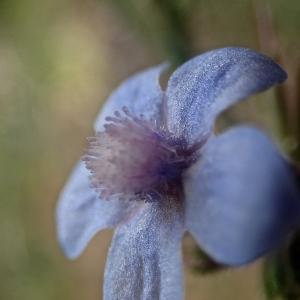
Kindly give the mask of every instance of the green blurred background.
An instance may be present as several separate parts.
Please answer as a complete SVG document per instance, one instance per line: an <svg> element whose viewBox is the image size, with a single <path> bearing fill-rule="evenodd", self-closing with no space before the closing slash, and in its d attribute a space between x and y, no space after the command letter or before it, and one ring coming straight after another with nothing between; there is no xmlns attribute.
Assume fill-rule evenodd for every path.
<svg viewBox="0 0 300 300"><path fill-rule="evenodd" d="M85 137L92 134L92 122L103 102L116 85L134 71L167 60L179 63L191 56L209 49L225 46L244 46L259 50L278 59L290 73L289 81L279 90L268 91L228 111L219 122L219 128L241 121L254 122L274 136L281 145L283 150L292 154L298 152L299 102L299 64L300 0L272 0L268 1L234 0L197 1L193 0L133 0L129 1L87 0L0 0L0 238L0 300L66 299L87 300L101 299L104 263L111 236L111 231L104 231L95 238L81 257L76 262L69 262L63 256L56 241L54 215L57 197L72 167L81 155L85 145ZM240 269L229 270L213 275L200 276L189 264L190 259L187 254L186 281L186 299L192 300L201 299L251 300L264 299L261 277L260 262Z"/></svg>

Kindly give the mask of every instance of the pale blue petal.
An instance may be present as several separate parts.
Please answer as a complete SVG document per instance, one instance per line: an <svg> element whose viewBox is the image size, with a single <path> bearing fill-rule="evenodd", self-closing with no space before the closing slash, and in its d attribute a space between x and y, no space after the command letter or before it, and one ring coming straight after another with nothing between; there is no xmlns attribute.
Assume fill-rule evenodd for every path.
<svg viewBox="0 0 300 300"><path fill-rule="evenodd" d="M100 200L95 191L89 187L90 183L88 178L89 174L83 163L81 161L76 167L61 194L58 202L56 219L57 223L57 231L59 242L67 257L74 259L79 256L93 236L100 230L105 228L117 226L120 222L125 221L136 208L133 203L116 200Z"/></svg>
<svg viewBox="0 0 300 300"><path fill-rule="evenodd" d="M169 129L179 136L183 135L192 142L198 139L206 138L211 132L216 116L230 105L255 93L266 89L285 80L287 76L280 66L264 55L255 52L248 49L231 47L214 50L195 57L177 69L170 78L166 93L168 101L168 117L167 115Z"/></svg>
<svg viewBox="0 0 300 300"><path fill-rule="evenodd" d="M181 240L183 232L183 217L182 206L177 206L178 204L167 205L156 203L146 203L145 208L138 213L131 221L118 228L115 233L109 253L105 272L104 293L104 300L112 300L116 299L129 300L148 300L152 299L171 300L178 300L183 298L182 268L181 249Z"/></svg>
<svg viewBox="0 0 300 300"><path fill-rule="evenodd" d="M120 110L125 106L136 116L144 115L146 119L152 118L160 122L163 94L159 82L160 74L167 68L168 64L165 63L145 70L130 77L122 83L120 85L111 95L105 103L96 120L94 127L96 131L101 131L105 122L105 117L113 115L116 110Z"/></svg>
<svg viewBox="0 0 300 300"><path fill-rule="evenodd" d="M187 227L201 247L218 262L230 265L239 265L250 262L280 244L300 221L300 194L295 182L295 178L290 167L267 137L258 130L240 127L231 130L211 140L205 147L199 161L189 171L185 178L186 210L186 221Z"/></svg>
<svg viewBox="0 0 300 300"><path fill-rule="evenodd" d="M83 250L91 238L100 230L109 227L113 227L128 218L132 211L137 208L137 203L131 203L115 200L104 201L100 200L95 191L90 187L89 174L82 162L78 164L61 194L57 209L57 230L60 243L64 251L69 258L76 258ZM160 116L161 102L163 97L163 93L159 84L159 77L161 73L167 66L167 64L163 64L134 75L128 79L118 87L105 104L96 121L94 126L96 131L102 130L105 122L105 117L113 115L114 111L122 109L123 106L127 106L132 113L138 116L143 114L146 119L154 118L159 122Z"/></svg>

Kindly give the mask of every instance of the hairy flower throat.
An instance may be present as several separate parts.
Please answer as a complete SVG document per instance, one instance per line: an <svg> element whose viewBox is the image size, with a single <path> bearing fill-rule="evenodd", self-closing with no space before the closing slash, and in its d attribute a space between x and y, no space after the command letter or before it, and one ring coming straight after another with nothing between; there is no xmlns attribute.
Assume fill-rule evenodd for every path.
<svg viewBox="0 0 300 300"><path fill-rule="evenodd" d="M196 159L197 146L189 147L187 143L184 139L174 137L169 131L162 127L157 126L154 122L133 116L125 106L120 114L117 110L112 117L106 117L105 130L88 139L88 149L86 155L83 159L86 163L87 168L91 171L91 179L92 185L99 193L102 198L110 199L108 198L115 196L136 200L154 201L167 197L177 197L181 190L181 180L182 172Z"/></svg>

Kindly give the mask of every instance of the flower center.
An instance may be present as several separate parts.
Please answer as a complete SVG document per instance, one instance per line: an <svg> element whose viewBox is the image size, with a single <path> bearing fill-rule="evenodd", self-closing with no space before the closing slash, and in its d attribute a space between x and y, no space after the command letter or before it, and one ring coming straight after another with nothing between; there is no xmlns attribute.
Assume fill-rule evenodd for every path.
<svg viewBox="0 0 300 300"><path fill-rule="evenodd" d="M197 151L200 145L189 146L185 139L176 137L170 133L167 129L162 126L158 126L155 122L146 120L142 117L138 118L133 116L125 106L121 112L115 111L114 116L106 118L105 130L88 139L88 148L86 154L83 159L87 167L91 172L91 182L93 187L98 191L101 198L108 199L115 196L132 200L156 201L168 197L178 197L182 190L182 184L181 182L182 172L192 164L197 158Z"/></svg>

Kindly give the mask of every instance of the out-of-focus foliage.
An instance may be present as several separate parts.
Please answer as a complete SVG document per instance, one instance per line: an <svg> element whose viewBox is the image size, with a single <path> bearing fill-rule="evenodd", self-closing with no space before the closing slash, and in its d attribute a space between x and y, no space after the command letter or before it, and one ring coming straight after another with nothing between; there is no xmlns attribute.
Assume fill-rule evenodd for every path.
<svg viewBox="0 0 300 300"><path fill-rule="evenodd" d="M262 49L257 24L257 2L250 0L223 1L185 0L170 1L148 0L109 1L105 0L42 0L0 0L0 189L1 193L0 210L0 299L18 300L53 299L100 299L103 268L110 237L110 232L104 233L94 241L82 258L72 263L66 261L59 250L55 235L54 209L58 193L75 161L79 158L85 146L85 139L92 131L92 121L103 101L117 83L135 70L170 59L177 63L194 54L213 48L232 45L251 47L258 50ZM209 277L202 278L188 268L186 285L187 299L263 299L263 290L260 284L258 265L235 271L228 271ZM270 2L283 64L288 70L291 78L286 87L284 99L289 99L288 112L293 116L299 107L295 101L296 74L300 72L299 54L300 2L296 0L271 0ZM227 113L219 122L219 129L241 120L254 121L273 135L281 138L280 142L288 151L297 149L297 139L288 132L282 136L279 131L278 116L273 91L257 97L255 101L245 103ZM272 50L267 47L262 50L273 56Z"/></svg>

